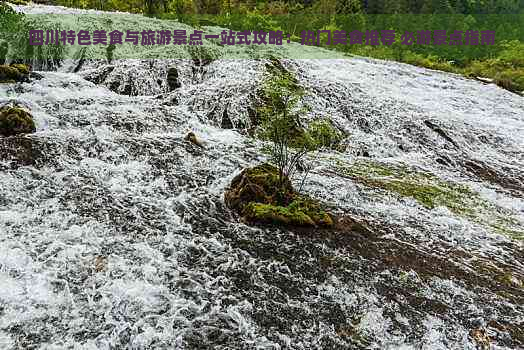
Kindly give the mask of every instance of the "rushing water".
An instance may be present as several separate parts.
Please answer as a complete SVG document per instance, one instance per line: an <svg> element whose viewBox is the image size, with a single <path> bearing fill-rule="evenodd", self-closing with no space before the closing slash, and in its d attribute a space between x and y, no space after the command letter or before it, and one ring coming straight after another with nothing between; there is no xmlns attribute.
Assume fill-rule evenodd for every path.
<svg viewBox="0 0 524 350"><path fill-rule="evenodd" d="M0 86L0 102L21 103L36 117L37 133L23 137L0 140L0 261L0 349L475 349L486 336L494 349L524 348L524 246L524 99L502 89L454 75L396 63L360 58L281 60L309 92L305 102L313 109L306 118L328 117L347 135L345 152L323 151L312 160L314 167L304 189L341 215L360 222L359 228L331 233L246 226L223 206L223 193L231 180L242 168L264 162L260 143L244 132L250 125L249 108L269 61L257 58L256 50L246 52L246 59L220 60L222 47L215 46L216 59L205 65L193 60L122 60L109 64L99 61L62 61L56 71L41 71L43 80ZM370 181L403 181L450 190L451 200L431 208L398 190L374 185ZM34 5L18 8L28 13L70 13L70 9ZM168 93L166 71L176 65L182 87ZM204 149L183 140L191 130L204 142ZM160 21L127 15L137 21Z"/></svg>

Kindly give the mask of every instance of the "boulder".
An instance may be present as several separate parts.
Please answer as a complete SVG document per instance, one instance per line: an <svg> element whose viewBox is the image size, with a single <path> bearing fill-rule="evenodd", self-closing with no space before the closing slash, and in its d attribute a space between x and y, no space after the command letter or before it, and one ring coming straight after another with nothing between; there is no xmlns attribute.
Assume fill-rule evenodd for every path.
<svg viewBox="0 0 524 350"><path fill-rule="evenodd" d="M30 71L30 66L23 64L12 64L8 66L6 65L0 65L0 83L26 82L29 81Z"/></svg>
<svg viewBox="0 0 524 350"><path fill-rule="evenodd" d="M184 140L189 142L195 145L203 148L204 146L204 145L203 141L202 141L196 137L196 136L193 132L189 132L185 137Z"/></svg>
<svg viewBox="0 0 524 350"><path fill-rule="evenodd" d="M36 128L32 117L30 113L21 108L17 107L9 106L4 106L0 108L0 136L11 136L28 133L32 133L36 131Z"/></svg>
<svg viewBox="0 0 524 350"><path fill-rule="evenodd" d="M231 208L241 212L248 203L252 202L275 205L287 205L291 200L294 190L289 179L284 178L281 185L279 187L279 173L277 168L269 164L263 164L252 168L245 169L232 180L229 190L225 194L225 203Z"/></svg>
<svg viewBox="0 0 524 350"><path fill-rule="evenodd" d="M178 71L176 67L172 67L168 69L167 76L167 82L169 87L171 91L181 87L181 85L178 78Z"/></svg>
<svg viewBox="0 0 524 350"><path fill-rule="evenodd" d="M289 226L332 227L334 222L330 215L323 210L318 202L304 195L299 194L294 191L291 181L286 177L279 179L279 169L269 164L264 164L245 169L233 179L229 188L225 193L224 197L226 205L240 214L245 221L255 223Z"/></svg>

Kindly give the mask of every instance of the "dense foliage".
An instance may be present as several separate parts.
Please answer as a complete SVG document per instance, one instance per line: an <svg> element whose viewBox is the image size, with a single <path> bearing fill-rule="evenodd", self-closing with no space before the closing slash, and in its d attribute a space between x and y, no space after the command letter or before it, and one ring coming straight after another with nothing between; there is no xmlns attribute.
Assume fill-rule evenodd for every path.
<svg viewBox="0 0 524 350"><path fill-rule="evenodd" d="M281 30L292 35L292 40L300 41L303 31L331 30L359 31L376 30L396 30L396 36L394 45L339 45L330 47L347 53L399 61L435 69L444 70L471 76L482 76L492 78L500 85L515 91L524 91L524 1L520 0L315 0L280 1L200 0L55 0L58 4L67 6L142 13L167 18L174 18L192 25L216 25L238 30ZM456 30L465 32L469 30L492 30L496 32L496 42L495 46L437 45L401 45L401 35L406 31L416 32L420 30L444 30L450 32ZM321 45L325 45L327 39L322 36Z"/></svg>

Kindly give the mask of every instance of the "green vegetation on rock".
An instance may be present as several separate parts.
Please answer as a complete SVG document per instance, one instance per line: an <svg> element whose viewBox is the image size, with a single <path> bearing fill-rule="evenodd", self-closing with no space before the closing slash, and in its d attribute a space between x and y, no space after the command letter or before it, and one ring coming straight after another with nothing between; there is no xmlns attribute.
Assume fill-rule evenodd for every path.
<svg viewBox="0 0 524 350"><path fill-rule="evenodd" d="M305 93L304 89L299 84L293 73L283 67L281 62L277 60L272 60L268 67L274 67L269 69L265 79L262 84L260 93L261 97L257 105L258 128L256 133L261 139L269 142L264 151L270 156L270 162L277 167L280 181L285 177L291 179L297 170L297 165L301 163L303 158L316 147L314 139L301 125L301 118L308 109L302 105L302 99Z"/></svg>
<svg viewBox="0 0 524 350"><path fill-rule="evenodd" d="M370 187L378 188L397 193L403 197L411 197L428 209L432 209L438 206L445 206L453 212L458 214L471 213L471 210L467 204L472 200L480 201L477 195L464 186L449 183L442 181L433 175L414 171L402 166L388 166L381 164L370 162L359 162L347 168L342 168L343 173L350 175L358 182Z"/></svg>
<svg viewBox="0 0 524 350"><path fill-rule="evenodd" d="M230 190L226 193L225 198L226 202L230 208L236 209L241 212L247 204L251 202L262 203L273 205L286 205L290 203L292 199L294 191L291 182L285 177L282 182L279 179L279 173L277 168L269 164L264 164L243 170L240 174L233 179L230 186Z"/></svg>
<svg viewBox="0 0 524 350"><path fill-rule="evenodd" d="M0 83L7 83L14 82L27 81L29 77L30 70L28 65L22 64L12 64L8 66L6 65L0 65Z"/></svg>
<svg viewBox="0 0 524 350"><path fill-rule="evenodd" d="M338 149L341 141L343 140L343 135L333 124L329 119L321 119L313 121L309 124L308 128L308 132L313 139L317 147L322 147L334 149Z"/></svg>
<svg viewBox="0 0 524 350"><path fill-rule="evenodd" d="M11 64L10 67L17 69L20 74L26 74L26 75L30 73L30 69L28 65L24 64Z"/></svg>
<svg viewBox="0 0 524 350"><path fill-rule="evenodd" d="M229 189L225 192L225 201L229 208L235 209L247 222L292 226L333 227L333 218L321 208L320 204L307 196L296 193L288 178L284 178L284 182L280 184L278 169L270 164L263 164L255 167L246 169L233 179Z"/></svg>
<svg viewBox="0 0 524 350"><path fill-rule="evenodd" d="M26 111L20 108L16 107L5 106L0 109L0 135L5 136L10 136L27 133L31 133L36 131L36 129L32 116Z"/></svg>
<svg viewBox="0 0 524 350"><path fill-rule="evenodd" d="M454 214L486 227L499 233L515 239L520 239L524 238L524 232L518 229L520 224L504 209L484 199L477 193L464 185L445 181L432 174L412 169L402 165L385 164L369 161L358 162L351 165L345 165L339 161L336 171L351 177L354 181L367 187L386 191L390 193L395 193L400 197L413 198L422 206L428 209L433 209L440 206L445 207Z"/></svg>

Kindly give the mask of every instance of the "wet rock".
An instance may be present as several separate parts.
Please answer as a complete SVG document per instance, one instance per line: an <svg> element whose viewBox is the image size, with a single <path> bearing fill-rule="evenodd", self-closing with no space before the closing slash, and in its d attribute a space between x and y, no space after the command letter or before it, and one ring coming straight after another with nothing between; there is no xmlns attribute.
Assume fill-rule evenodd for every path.
<svg viewBox="0 0 524 350"><path fill-rule="evenodd" d="M167 83L171 91L181 87L181 84L178 78L179 78L178 71L176 67L172 67L168 69L167 76Z"/></svg>
<svg viewBox="0 0 524 350"><path fill-rule="evenodd" d="M424 123L426 126L435 132L444 139L448 142L454 145L454 146L458 148L458 146L454 140L450 137L447 134L442 128L432 122L428 120L425 120Z"/></svg>
<svg viewBox="0 0 524 350"><path fill-rule="evenodd" d="M234 126L231 120L228 115L227 107L226 107L223 112L222 115L221 124L221 128L226 129L233 129L234 127Z"/></svg>
<svg viewBox="0 0 524 350"><path fill-rule="evenodd" d="M40 74L35 72L30 72L29 77L32 80L39 80L43 79L43 75Z"/></svg>
<svg viewBox="0 0 524 350"><path fill-rule="evenodd" d="M185 136L184 140L189 142L195 145L203 148L204 146L204 142L196 137L196 135L192 132L190 132Z"/></svg>
<svg viewBox="0 0 524 350"><path fill-rule="evenodd" d="M7 105L0 108L0 135L5 136L10 136L28 133L32 133L36 131L36 128L32 117L30 113L21 108Z"/></svg>
<svg viewBox="0 0 524 350"><path fill-rule="evenodd" d="M317 201L295 192L290 180L286 177L280 178L278 168L268 164L263 164L255 167L246 169L234 178L224 197L227 206L237 211L245 221L254 223L271 224L290 226L329 227L333 226L333 220L330 215L323 210Z"/></svg>
<svg viewBox="0 0 524 350"><path fill-rule="evenodd" d="M101 69L96 71L91 74L84 76L84 80L85 79L96 84L101 84L105 81L108 76L115 68L114 66L106 66Z"/></svg>
<svg viewBox="0 0 524 350"><path fill-rule="evenodd" d="M106 257L102 256L97 256L95 259L94 264L94 268L95 272L101 272L107 269L108 261Z"/></svg>
<svg viewBox="0 0 524 350"><path fill-rule="evenodd" d="M355 232L361 234L365 236L371 236L373 233L365 224L354 219L347 215L336 219L335 229L341 232Z"/></svg>
<svg viewBox="0 0 524 350"><path fill-rule="evenodd" d="M15 137L4 138L0 137L0 160L5 162L11 163L12 167L16 167L16 165L24 166L29 165L33 165L35 161L34 153L33 144L32 140L23 136L13 136Z"/></svg>
<svg viewBox="0 0 524 350"><path fill-rule="evenodd" d="M496 168L487 164L488 163L478 160L467 160L461 163L465 170L479 178L490 183L498 185L513 192L518 192L522 197L524 194L524 175L520 172L508 167Z"/></svg>
<svg viewBox="0 0 524 350"><path fill-rule="evenodd" d="M453 161L447 156L445 155L441 155L436 158L436 162L444 166L451 166L453 165Z"/></svg>
<svg viewBox="0 0 524 350"><path fill-rule="evenodd" d="M369 122L364 117L363 119L362 117L357 119L356 124L363 132L367 133L371 133L372 131L372 129Z"/></svg>
<svg viewBox="0 0 524 350"><path fill-rule="evenodd" d="M361 148L356 151L356 156L360 156L368 158L370 157L370 155L369 151L365 148Z"/></svg>
<svg viewBox="0 0 524 350"><path fill-rule="evenodd" d="M10 66L4 65L0 65L0 82L6 83L15 82L29 82L30 68L28 65L20 64L11 64Z"/></svg>
<svg viewBox="0 0 524 350"><path fill-rule="evenodd" d="M470 335L473 339L477 345L477 349L482 350L489 350L490 348L490 339L485 329L481 328L478 328L471 331Z"/></svg>

